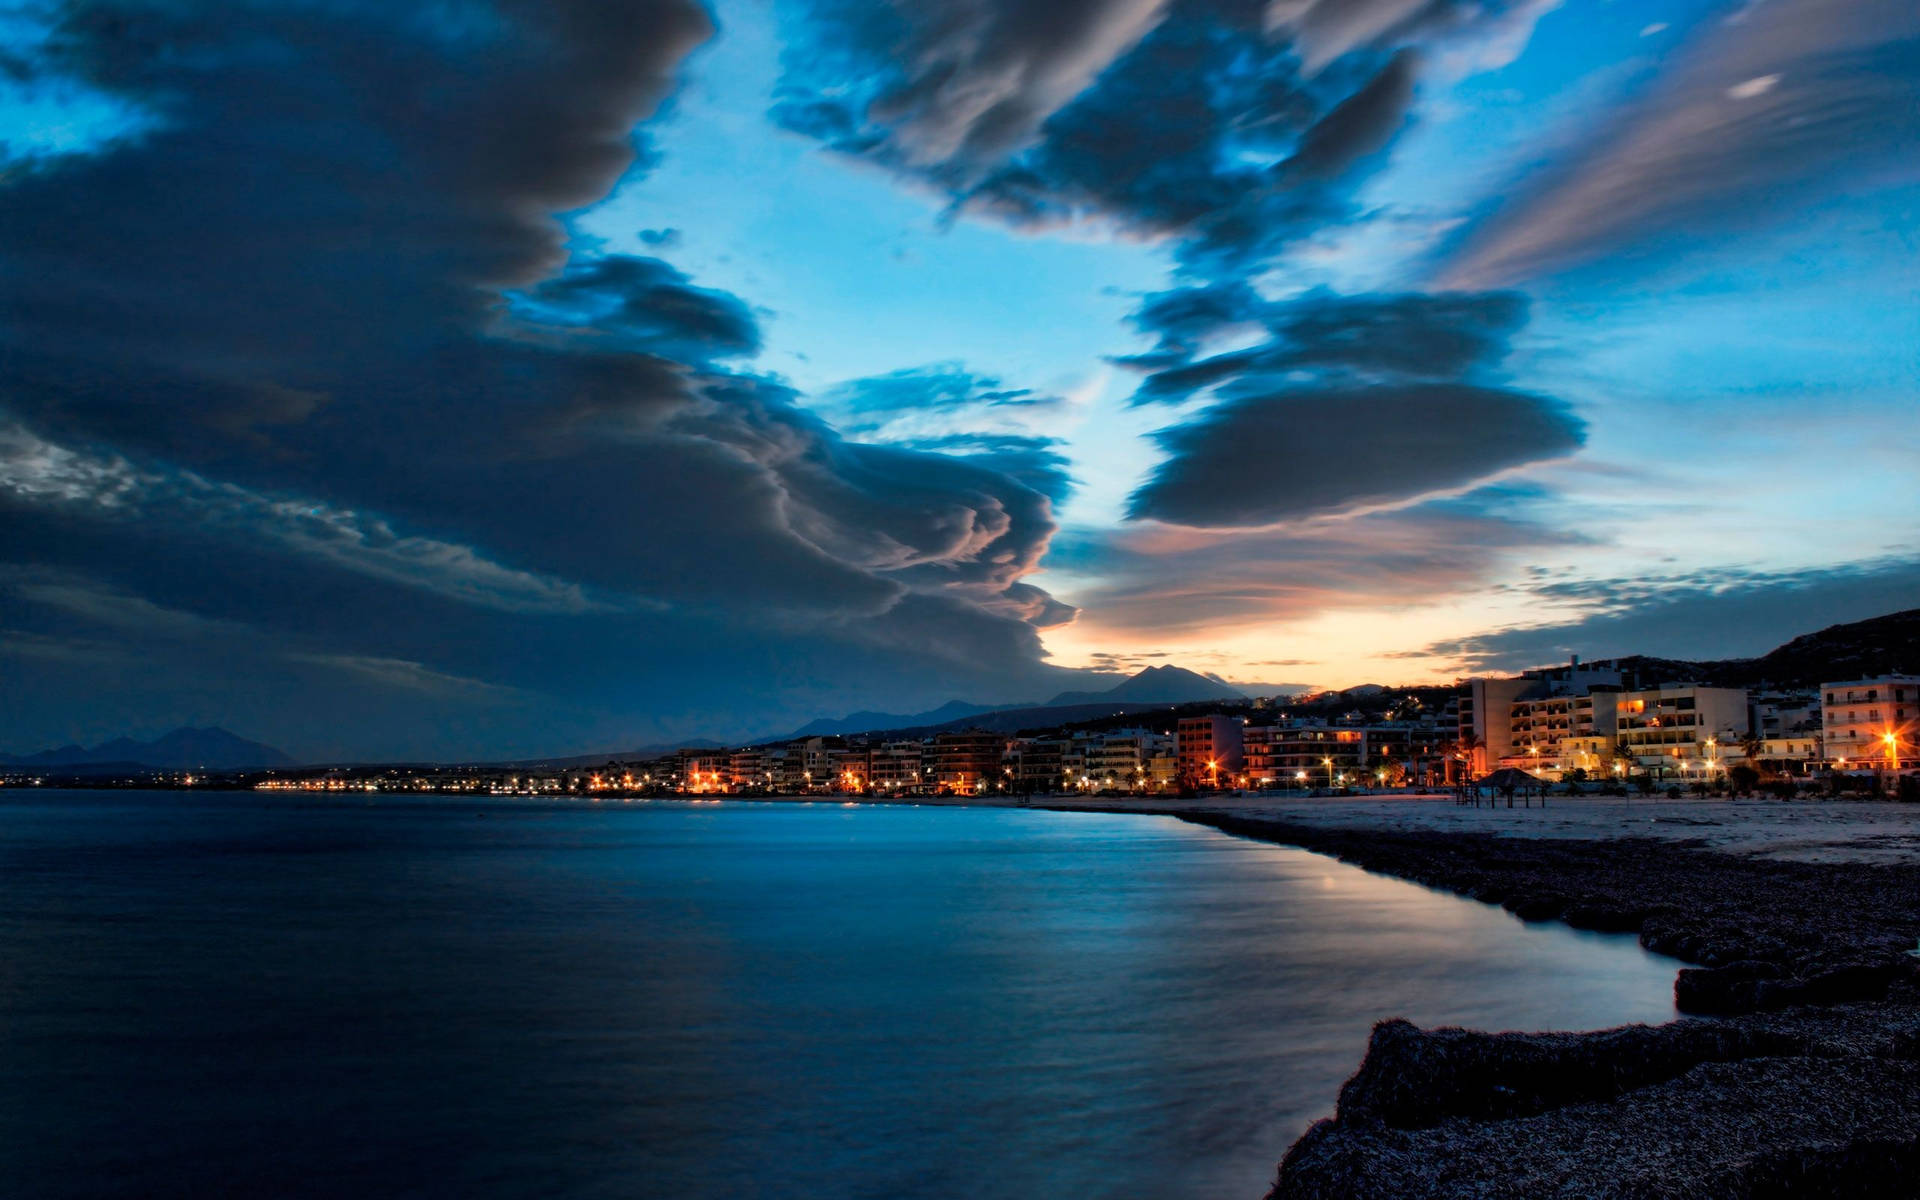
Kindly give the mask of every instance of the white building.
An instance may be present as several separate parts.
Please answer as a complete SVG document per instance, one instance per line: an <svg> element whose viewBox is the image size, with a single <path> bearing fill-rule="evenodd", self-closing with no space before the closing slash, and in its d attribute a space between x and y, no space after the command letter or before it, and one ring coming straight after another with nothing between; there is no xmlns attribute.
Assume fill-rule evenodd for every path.
<svg viewBox="0 0 1920 1200"><path fill-rule="evenodd" d="M1728 753L1749 731L1747 693L1742 689L1682 684L1615 694L1617 752L1637 768L1683 776L1712 774L1724 770Z"/></svg>
<svg viewBox="0 0 1920 1200"><path fill-rule="evenodd" d="M1823 684L1823 752L1828 762L1843 769L1856 763L1863 767L1910 767L1920 764L1920 751L1915 750L1916 723L1920 721L1920 678L1904 675L1887 675L1876 678Z"/></svg>

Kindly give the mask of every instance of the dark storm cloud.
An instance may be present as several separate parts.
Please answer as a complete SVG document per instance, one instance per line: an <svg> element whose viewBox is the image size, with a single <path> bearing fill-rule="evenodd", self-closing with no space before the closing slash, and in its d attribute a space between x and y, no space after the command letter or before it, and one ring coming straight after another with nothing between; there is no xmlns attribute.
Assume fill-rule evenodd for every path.
<svg viewBox="0 0 1920 1200"><path fill-rule="evenodd" d="M1031 229L1098 218L1132 232L1177 239L1190 269L1231 273L1324 226L1353 219L1351 192L1359 174L1407 120L1418 62L1408 46L1464 35L1538 4L1465 4L1447 0L1263 3L1252 0L1096 0L1041 7L1009 0L951 0L910 6L825 0L806 6L773 113L776 122L845 154L870 159L950 194L956 208Z"/></svg>
<svg viewBox="0 0 1920 1200"><path fill-rule="evenodd" d="M1185 422L1153 435L1169 456L1130 500L1129 516L1197 526L1259 526L1319 514L1398 504L1427 494L1462 489L1503 470L1576 451L1583 442L1584 425L1553 399L1498 386L1494 372L1526 317L1525 299L1511 293L1343 296L1319 291L1288 302L1266 303L1246 289L1215 286L1149 296L1134 320L1145 331L1159 334L1162 363L1143 379L1134 401L1181 401L1206 392L1215 402ZM1207 357L1193 357L1209 338L1227 330L1260 327L1272 334L1267 342Z"/></svg>
<svg viewBox="0 0 1920 1200"><path fill-rule="evenodd" d="M1920 605L1920 563L1906 557L1888 559L1787 572L1720 570L1660 578L1600 579L1549 582L1525 589L1542 600L1588 608L1585 614L1556 624L1502 629L1427 648L1431 655L1457 658L1472 671L1509 671L1565 660L1572 653L1591 659L1637 654L1693 660L1756 656L1824 625L1857 621Z"/></svg>
<svg viewBox="0 0 1920 1200"><path fill-rule="evenodd" d="M761 334L753 314L743 302L726 292L692 286L688 277L660 259L615 255L576 264L525 293L522 310L530 320L594 332L623 348L693 363L758 352Z"/></svg>
<svg viewBox="0 0 1920 1200"><path fill-rule="evenodd" d="M1049 500L988 460L848 443L777 384L716 364L753 353L760 336L751 308L654 258L612 257L566 265L558 213L597 201L637 160L635 130L667 93L680 60L711 28L702 10L681 0L508 0L495 4L258 3L221 9L127 1L72 4L35 67L121 98L151 115L139 136L9 173L0 187L0 475L0 565L54 567L108 590L290 639L307 674L330 662L369 684L457 678L527 692L588 692L615 714L739 698L744 660L775 661L783 647L819 673L795 693L864 687L893 660L923 694L998 671L1004 687L1032 689L1044 675L1032 623L1060 616L1056 604L1026 583L1053 529ZM310 609L331 588L343 613L400 613L425 604L437 619L326 623ZM665 663L689 668L704 649L709 679L677 689ZM18 628L19 645L48 645L49 629ZM136 661L142 641L121 629L122 656ZM277 586L233 586L243 569ZM418 735L466 744L453 726Z"/></svg>
<svg viewBox="0 0 1920 1200"><path fill-rule="evenodd" d="M1450 383L1406 383L1334 390L1299 389L1220 402L1193 421L1154 435L1171 456L1130 499L1128 516L1199 526L1258 526L1309 515L1391 504L1418 496L1465 487L1499 471L1577 450L1582 442L1582 424L1554 401L1525 393Z"/></svg>
<svg viewBox="0 0 1920 1200"><path fill-rule="evenodd" d="M1677 67L1658 78L1643 97L1604 120L1575 152L1558 160L1467 232L1437 271L1443 286L1472 287L1509 284L1654 246L1675 235L1699 237L1780 219L1811 201L1855 187L1914 180L1920 150L1920 7L1907 0L1771 0L1744 5L1725 20L1707 25Z"/></svg>
<svg viewBox="0 0 1920 1200"><path fill-rule="evenodd" d="M635 159L630 130L664 95L679 60L711 30L703 12L685 2L445 4L426 11L370 3L238 4L220 7L83 0L70 6L46 51L49 67L153 112L156 126L136 144L8 179L4 255L10 274L34 278L34 288L8 287L0 308L9 340L80 347L104 356L193 369L229 365L240 347L259 372L387 352L434 332L470 327L493 300L484 286L529 282L561 264L560 228L549 214L595 200Z"/></svg>
<svg viewBox="0 0 1920 1200"><path fill-rule="evenodd" d="M1171 290L1149 296L1132 319L1138 328L1161 338L1150 370L1133 401L1183 400L1202 388L1264 376L1277 378L1336 372L1362 379L1458 379L1498 363L1506 356L1511 338L1526 323L1527 303L1517 292L1344 295L1321 291L1277 304L1264 301L1243 283ZM1272 334L1271 341L1210 357L1193 357L1209 338L1234 330L1263 327Z"/></svg>
<svg viewBox="0 0 1920 1200"><path fill-rule="evenodd" d="M1145 367L1190 359L1207 340L1234 329L1263 323L1271 307L1246 281L1234 279L1175 289L1148 295L1130 319L1135 328L1159 339L1151 360L1131 360L1132 364Z"/></svg>

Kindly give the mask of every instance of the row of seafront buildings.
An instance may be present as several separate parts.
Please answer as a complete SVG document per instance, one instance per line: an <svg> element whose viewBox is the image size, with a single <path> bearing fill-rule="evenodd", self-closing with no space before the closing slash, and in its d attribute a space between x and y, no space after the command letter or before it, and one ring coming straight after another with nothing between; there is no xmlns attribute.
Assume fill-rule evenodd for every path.
<svg viewBox="0 0 1920 1200"><path fill-rule="evenodd" d="M688 748L653 762L583 771L567 790L669 790L699 795L828 793L905 795L1092 792L1165 793L1183 791L1452 785L1509 766L1552 780L1650 775L1662 779L1706 779L1745 764L1765 774L1803 775L1833 770L1911 770L1920 766L1920 678L1902 675L1829 683L1817 689L1755 691L1682 682L1648 686L1612 666L1574 663L1509 677L1466 680L1445 707L1392 715L1294 716L1272 706L1180 716L1163 729L1138 728L1015 736L972 728L913 739L817 737L745 748Z"/></svg>
<svg viewBox="0 0 1920 1200"><path fill-rule="evenodd" d="M772 746L682 749L674 756L642 764L605 767L588 773L584 789L612 791L664 787L689 794L820 793L915 795L986 793L1047 794L1078 792L1170 793L1185 790L1336 787L1360 784L1438 783L1444 778L1455 729L1447 712L1409 719L1368 722L1356 714L1337 720L1288 717L1270 709L1180 716L1163 729L1129 728L1020 737L976 729L942 732L923 739L885 740L817 736Z"/></svg>
<svg viewBox="0 0 1920 1200"><path fill-rule="evenodd" d="M1477 678L1467 681L1458 700L1457 757L1474 776L1509 766L1554 779L1650 773L1658 777L1709 777L1743 764L1764 773L1803 775L1817 771L1908 770L1920 765L1920 677L1898 674L1821 684L1818 688L1753 691L1683 682L1644 686L1609 666L1582 666L1577 659L1566 666L1529 671L1513 678Z"/></svg>

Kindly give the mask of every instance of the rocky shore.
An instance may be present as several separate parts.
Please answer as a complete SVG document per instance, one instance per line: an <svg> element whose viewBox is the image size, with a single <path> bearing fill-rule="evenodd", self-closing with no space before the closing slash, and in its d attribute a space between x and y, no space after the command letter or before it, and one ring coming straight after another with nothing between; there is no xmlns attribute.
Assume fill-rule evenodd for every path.
<svg viewBox="0 0 1920 1200"><path fill-rule="evenodd" d="M1687 962L1676 983L1678 1022L1587 1033L1491 1034L1386 1021L1376 1026L1360 1069L1341 1090L1335 1117L1315 1124L1286 1154L1268 1200L1348 1200L1359 1197L1662 1197L1909 1196L1920 1182L1920 958L1920 869L1902 866L1754 859L1666 839L1550 840L1475 834L1333 828L1223 811L1184 811L1178 816L1234 834L1300 846L1376 871L1498 904L1526 920L1560 920L1581 928L1637 933L1644 946Z"/></svg>

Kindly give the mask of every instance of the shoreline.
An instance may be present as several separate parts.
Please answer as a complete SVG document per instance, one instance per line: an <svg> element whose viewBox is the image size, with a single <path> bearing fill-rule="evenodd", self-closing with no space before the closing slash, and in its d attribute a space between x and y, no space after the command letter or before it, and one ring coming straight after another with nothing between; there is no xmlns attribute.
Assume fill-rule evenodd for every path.
<svg viewBox="0 0 1920 1200"><path fill-rule="evenodd" d="M1551 829L1544 810L1457 809L1447 796L1308 798L1245 797L1183 800L1052 797L960 800L961 805L1172 817L1234 836L1304 849L1384 875L1502 907L1523 920L1636 936L1646 949L1678 960L1676 1022L1596 1031L1506 1032L1419 1028L1398 1017L1377 1022L1357 1071L1340 1089L1334 1117L1317 1122L1286 1151L1267 1200L1353 1200L1360 1197L1454 1200L1488 1196L1907 1197L1920 1160L1920 809L1881 802L1609 801L1555 798Z"/></svg>
<svg viewBox="0 0 1920 1200"><path fill-rule="evenodd" d="M1675 986L1680 1021L1593 1032L1507 1033L1419 1029L1400 1019L1379 1022L1356 1074L1342 1087L1335 1116L1314 1125L1287 1152L1268 1200L1318 1200L1323 1197L1638 1196L1903 1195L1920 1161L1920 959L1920 870L1855 862L1785 862L1745 858L1678 841L1548 839L1308 825L1254 816L1195 811L1168 814L1238 836L1296 846L1388 875L1501 906L1526 921L1558 920L1577 928L1636 933L1646 948L1684 961Z"/></svg>

